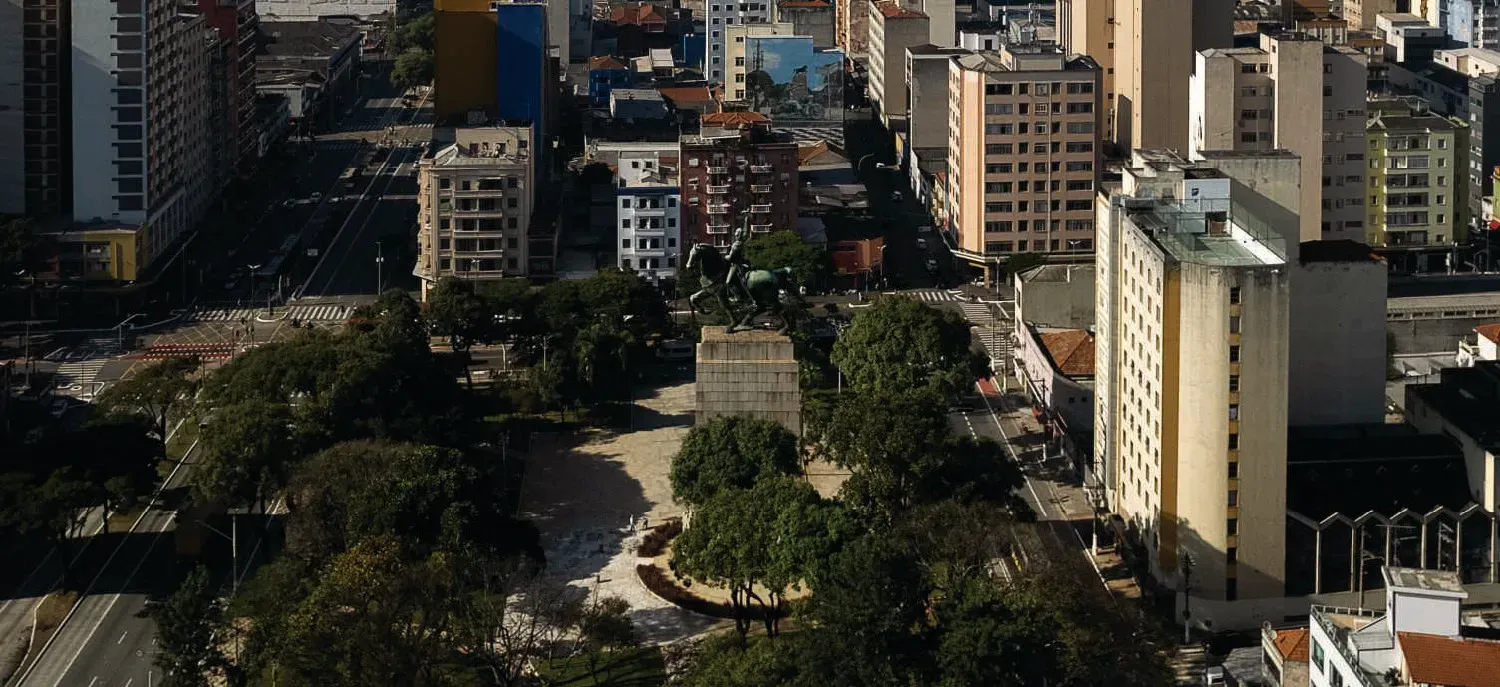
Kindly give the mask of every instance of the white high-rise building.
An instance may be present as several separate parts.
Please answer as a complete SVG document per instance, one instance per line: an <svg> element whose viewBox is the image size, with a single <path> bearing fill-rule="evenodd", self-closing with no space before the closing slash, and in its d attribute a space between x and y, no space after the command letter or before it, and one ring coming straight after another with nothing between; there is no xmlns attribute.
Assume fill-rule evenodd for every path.
<svg viewBox="0 0 1500 687"><path fill-rule="evenodd" d="M71 99L73 218L82 228L55 237L64 244L81 243L87 265L82 276L132 280L179 240L201 215L211 191L201 188L210 160L202 151L209 145L205 115L209 93L205 68L208 32L201 16L179 14L179 4L170 0L78 0L72 5ZM90 236L90 230L110 232Z"/></svg>
<svg viewBox="0 0 1500 687"><path fill-rule="evenodd" d="M1284 592L1288 367L1289 363L1289 277L1284 227L1273 227L1231 197L1232 180L1220 170L1189 163L1167 150L1136 150L1120 190L1099 205L1097 225L1095 458L1109 506L1137 531L1148 549L1151 570L1158 579L1180 588L1186 575L1194 622L1210 621L1214 627L1238 627L1256 616L1256 600L1280 600Z"/></svg>
<svg viewBox="0 0 1500 687"><path fill-rule="evenodd" d="M1252 151L1289 150L1301 157L1300 241L1343 239L1365 241L1365 86L1367 73L1366 56L1351 48L1327 46L1315 37L1262 35L1260 47L1203 50L1196 54L1189 95L1190 151Z"/></svg>
<svg viewBox="0 0 1500 687"><path fill-rule="evenodd" d="M706 18L706 58L705 73L709 82L724 84L727 72L726 27L755 23L767 23L773 21L773 7L769 0L761 0L750 2L742 2L735 0L706 0L707 9Z"/></svg>
<svg viewBox="0 0 1500 687"><path fill-rule="evenodd" d="M649 281L676 278L681 252L681 193L678 169L680 154L675 146L667 150L622 152L617 164L616 182L618 234L620 245L618 265L622 270L633 271Z"/></svg>

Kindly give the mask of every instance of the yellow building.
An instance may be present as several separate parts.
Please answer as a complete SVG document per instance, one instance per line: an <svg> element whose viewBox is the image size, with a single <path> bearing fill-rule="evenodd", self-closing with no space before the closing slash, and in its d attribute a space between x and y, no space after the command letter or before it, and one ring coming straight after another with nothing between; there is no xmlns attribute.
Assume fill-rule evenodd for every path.
<svg viewBox="0 0 1500 687"><path fill-rule="evenodd" d="M1369 101L1366 131L1366 156L1369 173L1366 203L1366 242L1398 272L1422 272L1445 271L1454 247L1467 240L1468 228L1465 170L1467 166L1468 130L1465 123L1427 111L1426 104L1412 98L1386 98Z"/></svg>
<svg viewBox="0 0 1500 687"><path fill-rule="evenodd" d="M436 44L434 54L434 112L439 121L460 117L474 110L493 111L497 98L497 14L491 9L491 0L434 0Z"/></svg>
<svg viewBox="0 0 1500 687"><path fill-rule="evenodd" d="M58 275L64 279L79 278L91 281L107 281L128 282L136 280L142 267L148 262L143 256L150 256L146 225L101 224L75 227L62 231L49 232L42 234L57 245Z"/></svg>

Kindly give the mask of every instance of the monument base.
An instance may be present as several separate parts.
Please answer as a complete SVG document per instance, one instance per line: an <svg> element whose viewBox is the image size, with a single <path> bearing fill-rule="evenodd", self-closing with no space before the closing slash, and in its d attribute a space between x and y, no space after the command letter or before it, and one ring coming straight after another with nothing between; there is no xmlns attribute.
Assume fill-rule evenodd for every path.
<svg viewBox="0 0 1500 687"><path fill-rule="evenodd" d="M729 334L724 326L704 326L697 349L696 376L696 422L702 423L720 415L735 415L767 419L781 424L794 434L800 436L801 395L799 367L790 337L772 331L752 330Z"/></svg>

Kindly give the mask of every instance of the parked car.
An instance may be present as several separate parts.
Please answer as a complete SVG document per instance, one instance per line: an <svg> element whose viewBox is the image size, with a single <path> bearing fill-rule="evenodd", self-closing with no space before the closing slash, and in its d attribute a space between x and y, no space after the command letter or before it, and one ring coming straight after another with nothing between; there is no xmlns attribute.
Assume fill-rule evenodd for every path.
<svg viewBox="0 0 1500 687"><path fill-rule="evenodd" d="M316 202L322 199L322 192L313 191L309 197L311 201Z"/></svg>
<svg viewBox="0 0 1500 687"><path fill-rule="evenodd" d="M892 201L898 203L902 202L905 196L899 191L893 191L890 196Z"/></svg>
<svg viewBox="0 0 1500 687"><path fill-rule="evenodd" d="M1222 666L1212 666L1205 669L1203 683L1204 687L1223 687L1229 684L1227 674L1225 670Z"/></svg>
<svg viewBox="0 0 1500 687"><path fill-rule="evenodd" d="M925 262L927 270L934 272L938 270L938 264L936 260L932 258L928 258Z"/></svg>
<svg viewBox="0 0 1500 687"><path fill-rule="evenodd" d="M929 225L922 225L917 228L918 234L924 234L932 232L933 227Z"/></svg>
<svg viewBox="0 0 1500 687"><path fill-rule="evenodd" d="M927 242L925 238L917 238L916 243L917 247L921 250L927 250Z"/></svg>

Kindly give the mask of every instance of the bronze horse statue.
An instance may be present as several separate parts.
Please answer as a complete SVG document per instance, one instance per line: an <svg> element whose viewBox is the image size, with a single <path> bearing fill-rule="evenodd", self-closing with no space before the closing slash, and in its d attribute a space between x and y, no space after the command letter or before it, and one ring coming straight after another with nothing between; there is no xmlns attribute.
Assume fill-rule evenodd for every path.
<svg viewBox="0 0 1500 687"><path fill-rule="evenodd" d="M700 271L700 290L689 296L689 302L694 311L700 313L711 312L703 308L702 301L711 297L718 303L718 309L730 320L729 333L749 329L756 318L764 314L773 314L779 321L778 331L784 335L790 331L791 324L782 295L799 300L796 281L790 267L771 270L750 269L744 264L738 269L712 245L700 243L693 246L685 266L688 270L697 265ZM743 314L737 313L735 306L736 301L748 306Z"/></svg>

